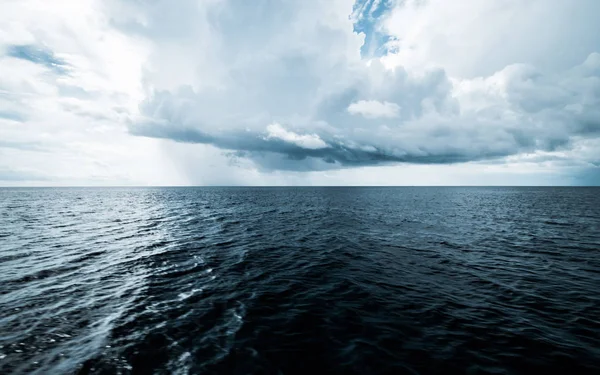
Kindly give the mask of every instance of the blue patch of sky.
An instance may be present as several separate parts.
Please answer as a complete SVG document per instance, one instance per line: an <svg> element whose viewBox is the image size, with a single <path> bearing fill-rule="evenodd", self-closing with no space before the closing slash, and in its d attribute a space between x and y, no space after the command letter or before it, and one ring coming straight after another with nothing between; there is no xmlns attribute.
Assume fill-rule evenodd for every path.
<svg viewBox="0 0 600 375"><path fill-rule="evenodd" d="M32 45L12 45L7 48L7 55L12 57L29 61L46 67L52 70L58 74L67 74L69 66L66 61L55 56L55 54L50 50Z"/></svg>
<svg viewBox="0 0 600 375"><path fill-rule="evenodd" d="M358 33L365 33L365 40L361 50L362 57L376 57L384 55L388 53L387 43L393 38L386 34L378 27L378 23L385 14L393 7L394 0L357 0L354 4L352 16L351 16L354 21L354 31Z"/></svg>

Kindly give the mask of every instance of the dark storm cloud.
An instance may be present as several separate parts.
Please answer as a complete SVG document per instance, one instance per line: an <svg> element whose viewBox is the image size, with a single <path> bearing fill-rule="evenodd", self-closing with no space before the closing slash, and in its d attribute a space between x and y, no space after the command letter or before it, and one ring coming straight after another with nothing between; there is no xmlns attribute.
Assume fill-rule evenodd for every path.
<svg viewBox="0 0 600 375"><path fill-rule="evenodd" d="M369 1L355 3L351 17L330 17L328 2L308 1L290 3L265 2L263 12L245 2L233 2L214 8L209 6L196 18L182 16L183 8L171 9L169 2L157 1L153 7L143 9L149 21L138 32L156 42L158 53L151 56L153 72L148 74L146 97L140 105L140 117L129 125L130 134L189 143L208 144L224 150L229 156L250 159L266 169L316 170L395 163L443 164L496 159L512 155L571 150L578 140L600 137L600 54L588 52L589 57L575 66L548 71L526 64L502 64L499 70L483 76L450 77L443 65L413 67L410 61L396 62L393 68L382 59L368 59L364 56L400 55L386 49L385 29L376 20L389 12L393 5L387 2ZM197 48L187 48L190 34L195 44L211 53L199 53ZM278 17L265 17L264 9ZM161 78L157 84L151 84L155 78ZM185 3L195 8L195 2Z"/></svg>
<svg viewBox="0 0 600 375"><path fill-rule="evenodd" d="M177 142L207 144L226 150L235 150L232 156L251 158L267 169L296 170L327 169L346 167L364 166L398 162L425 164L446 164L502 156L502 154L485 153L475 156L471 156L458 152L439 155L431 154L413 155L407 154L401 155L371 146L362 148L349 146L338 140L323 138L328 147L311 149L300 146L282 139L269 138L268 133L242 132L232 132L215 135L210 135L193 128L180 128L176 126L149 124L138 124L130 127L130 132L134 135L172 140ZM310 158L317 159L320 163L310 162Z"/></svg>
<svg viewBox="0 0 600 375"><path fill-rule="evenodd" d="M401 71L393 74L378 70L368 74L381 74L385 81L375 89L360 79L315 100L313 104L300 106L311 111L302 124L286 123L286 116L257 118L254 122L251 115L244 117L244 99L238 95L250 90L240 85L230 97L220 92L197 92L190 87L183 87L174 92L167 91L157 92L139 107L146 120L130 124L130 132L135 135L173 140L179 142L209 144L255 161L267 169L301 170L326 169L394 163L444 164L486 160L522 153L568 150L577 138L594 138L600 135L600 55L592 54L584 63L559 77L541 74L531 67L522 65L510 66L487 80L474 81L473 85L482 85L471 93L457 92L442 70L435 70L416 80ZM398 107L398 115L388 118L376 113L386 106L382 103ZM349 105L370 97L361 110L369 113L349 113ZM499 94L489 95L496 82L501 82L504 90ZM269 125L280 122L280 135L270 133ZM269 102L264 104L270 114ZM472 110L473 102L480 107ZM241 107L241 115L234 114Z"/></svg>

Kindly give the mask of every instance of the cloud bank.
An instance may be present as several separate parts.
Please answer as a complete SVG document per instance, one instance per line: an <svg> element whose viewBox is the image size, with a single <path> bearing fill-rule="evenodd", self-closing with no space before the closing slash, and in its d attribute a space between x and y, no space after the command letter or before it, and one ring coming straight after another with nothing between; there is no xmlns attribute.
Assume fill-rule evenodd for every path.
<svg viewBox="0 0 600 375"><path fill-rule="evenodd" d="M135 121L130 128L133 134L189 142L207 143L223 149L237 151L263 165L289 169L332 168L393 162L422 163L453 163L502 157L524 153L569 150L581 138L596 137L600 128L600 54L593 51L575 66L557 71L545 71L528 63L512 63L489 75L466 78L450 77L442 65L410 69L401 65L385 66L386 61L411 57L410 47L404 40L415 32L428 33L421 27L397 30L395 19L412 24L405 17L411 15L426 22L442 4L438 1L397 3L375 26L396 34L390 43L396 48L382 59L360 56L365 34L354 32L354 22L347 12L331 13L321 1L263 3L278 18L262 25L263 11L236 3L211 3L195 13L202 19L200 31L195 25L181 26L180 34L209 47L207 54L196 58L197 66L212 72L208 83L203 78L203 70L191 70L184 84L169 89L154 86L141 108L142 119ZM160 14L143 7L148 26L138 32L164 35L169 24L158 22ZM151 59L163 71L171 71L182 63L176 57L157 54ZM428 34L415 39L415 59L428 47L417 42L432 43ZM352 9L353 3L338 1L335 7ZM244 23L257 32L243 33L239 26ZM158 43L157 50L168 49L173 35L163 45ZM513 12L525 6L524 2L515 2ZM289 159L288 163L271 163L271 159ZM465 5L478 9L477 2L464 1ZM559 11L562 7L547 1Z"/></svg>

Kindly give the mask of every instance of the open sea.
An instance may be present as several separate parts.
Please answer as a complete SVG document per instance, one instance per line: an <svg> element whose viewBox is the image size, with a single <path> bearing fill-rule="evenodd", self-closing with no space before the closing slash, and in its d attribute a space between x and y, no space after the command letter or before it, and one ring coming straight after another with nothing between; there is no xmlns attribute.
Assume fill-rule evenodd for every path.
<svg viewBox="0 0 600 375"><path fill-rule="evenodd" d="M473 374L600 374L600 188L436 188L213 188L0 188L0 374Z"/></svg>

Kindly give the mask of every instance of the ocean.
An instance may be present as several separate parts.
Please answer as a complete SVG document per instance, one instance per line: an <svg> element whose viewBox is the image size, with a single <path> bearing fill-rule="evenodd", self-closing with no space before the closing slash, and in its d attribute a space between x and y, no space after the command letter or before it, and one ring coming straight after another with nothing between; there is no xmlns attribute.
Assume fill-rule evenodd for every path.
<svg viewBox="0 0 600 375"><path fill-rule="evenodd" d="M600 373L600 188L494 187L404 187L400 188L324 187L257 188L241 187L154 188L0 188L0 374L455 374Z"/></svg>

